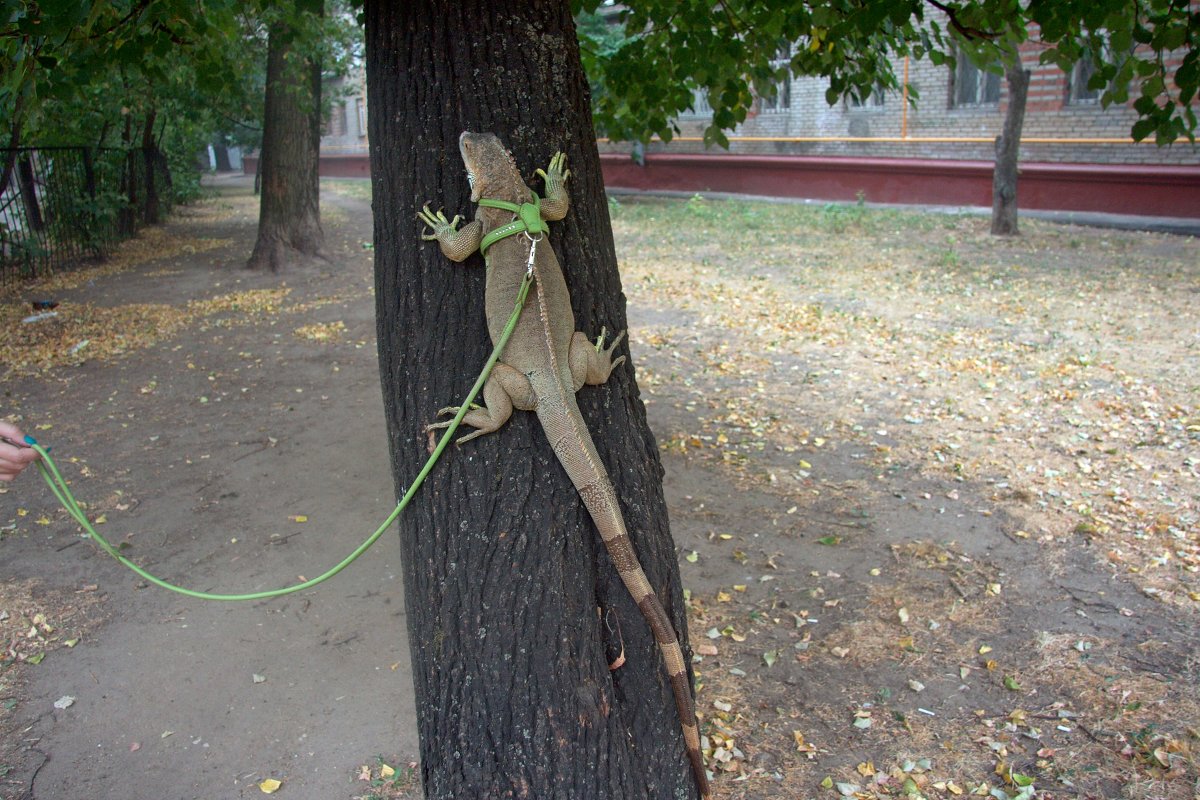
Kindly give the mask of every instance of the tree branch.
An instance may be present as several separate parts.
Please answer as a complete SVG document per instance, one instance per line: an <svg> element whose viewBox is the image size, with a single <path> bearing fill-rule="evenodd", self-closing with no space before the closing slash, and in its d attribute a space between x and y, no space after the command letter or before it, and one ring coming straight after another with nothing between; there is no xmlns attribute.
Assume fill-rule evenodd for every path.
<svg viewBox="0 0 1200 800"><path fill-rule="evenodd" d="M980 39L993 40L998 38L999 34L985 31L965 25L959 19L954 9L950 6L938 0L925 0L925 2L946 14L952 27L964 36L971 39Z"/></svg>

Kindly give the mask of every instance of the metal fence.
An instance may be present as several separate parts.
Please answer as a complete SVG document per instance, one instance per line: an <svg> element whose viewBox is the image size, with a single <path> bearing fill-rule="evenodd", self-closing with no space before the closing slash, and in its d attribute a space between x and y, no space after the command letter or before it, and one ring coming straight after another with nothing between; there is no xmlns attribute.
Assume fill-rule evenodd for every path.
<svg viewBox="0 0 1200 800"><path fill-rule="evenodd" d="M171 205L170 177L165 158L158 150L66 147L0 148L0 284L27 279L72 266L85 259L105 256L118 241L133 234L141 225L159 222Z"/></svg>

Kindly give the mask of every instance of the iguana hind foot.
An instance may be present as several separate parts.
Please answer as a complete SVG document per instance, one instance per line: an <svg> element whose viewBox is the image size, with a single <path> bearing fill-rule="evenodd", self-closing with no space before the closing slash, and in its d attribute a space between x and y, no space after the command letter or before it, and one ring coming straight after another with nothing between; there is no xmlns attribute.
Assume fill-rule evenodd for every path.
<svg viewBox="0 0 1200 800"><path fill-rule="evenodd" d="M536 397L527 377L512 367L501 362L496 364L483 389L483 405L471 408L463 418L462 423L477 429L472 432L456 439L456 444L461 444L482 435L496 431L510 418L514 408L522 410L533 410L536 405ZM426 431L448 428L452 420L444 420L426 425ZM457 415L461 407L450 406L439 409L437 416Z"/></svg>
<svg viewBox="0 0 1200 800"><path fill-rule="evenodd" d="M624 355L612 360L612 353L625 337L624 330L614 337L608 348L603 348L604 329L596 342L592 342L587 335L577 330L573 335L568 356L574 391L578 391L584 385L600 385L606 382L613 371L627 359Z"/></svg>

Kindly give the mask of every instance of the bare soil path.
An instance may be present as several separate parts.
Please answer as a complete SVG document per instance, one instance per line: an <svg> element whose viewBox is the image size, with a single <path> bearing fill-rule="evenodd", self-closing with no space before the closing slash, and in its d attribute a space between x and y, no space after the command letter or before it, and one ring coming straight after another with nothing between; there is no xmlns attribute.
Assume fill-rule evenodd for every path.
<svg viewBox="0 0 1200 800"><path fill-rule="evenodd" d="M1022 241L993 245L979 221L847 209L785 210L759 204L625 201L613 214L630 310L633 362L667 466L666 492L690 603L707 748L718 798L1031 797L1193 798L1200 778L1200 639L1195 626L1197 469L1200 464L1196 315L1184 313L1196 288L1200 249L1193 240L1030 224ZM28 306L0 302L0 361L9 366L0 408L54 447L79 495L135 560L182 584L216 591L269 589L332 564L376 527L394 503L375 360L369 206L344 186L322 196L331 257L275 279L240 269L253 241L256 205L237 181L99 270L47 287L62 304L53 335L20 327ZM0 497L0 626L9 655L0 672L0 794L7 798L257 798L264 778L281 779L280 798L419 797L404 768L417 754L397 549L391 538L326 586L291 598L244 605L201 603L148 588L81 538L35 477L25 476ZM398 771L382 787L378 757ZM722 238L731 214L743 234Z"/></svg>
<svg viewBox="0 0 1200 800"><path fill-rule="evenodd" d="M79 496L108 518L102 529L130 548L125 552L156 573L183 585L213 591L252 591L285 585L335 564L379 524L394 504L377 376L370 269L370 216L365 204L329 197L324 220L331 257L278 278L241 269L254 237L255 203L239 182L228 196L182 214L167 226L162 255L58 295L64 316L83 301L100 307L161 303L176 311L190 301L223 299L216 314L199 316L153 346L131 345L128 355L49 371L39 377L6 379L3 413L21 415L37 437L54 446ZM395 544L386 540L336 580L315 591L271 601L231 604L196 601L151 588L78 537L34 474L0 496L0 524L13 525L1 541L0 581L36 581L24 605L70 606L79 596L98 598L79 633L68 624L41 638L80 637L70 650L53 641L41 664L18 664L23 684L6 721L4 796L40 798L198 798L260 796L259 780L283 779L289 797L346 798L362 793L354 774L381 754L401 770L416 753L404 612ZM64 695L76 698L68 709L53 707ZM9 597L14 621L22 603Z"/></svg>

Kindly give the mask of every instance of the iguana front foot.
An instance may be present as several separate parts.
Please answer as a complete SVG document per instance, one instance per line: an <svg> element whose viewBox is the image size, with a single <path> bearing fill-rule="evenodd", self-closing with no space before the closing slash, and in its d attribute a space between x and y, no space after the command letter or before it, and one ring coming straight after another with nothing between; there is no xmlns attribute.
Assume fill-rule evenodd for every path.
<svg viewBox="0 0 1200 800"><path fill-rule="evenodd" d="M423 230L421 236L422 240L432 241L451 236L457 233L457 226L462 219L461 215L455 215L452 221L448 221L443 211L439 209L436 213L430 210L427 202L417 214L418 219L431 228L433 232L428 234Z"/></svg>
<svg viewBox="0 0 1200 800"><path fill-rule="evenodd" d="M463 261L478 248L482 238L482 224L478 219L458 230L457 226L463 217L456 215L449 221L441 209L434 213L426 203L416 216L432 232L427 232L424 226L420 237L426 241L437 241L442 252L448 258L457 262Z"/></svg>
<svg viewBox="0 0 1200 800"><path fill-rule="evenodd" d="M539 169L535 172L544 179L545 185L545 196L541 204L541 215L545 220L554 221L563 219L569 210L569 196L566 190L566 184L571 174L570 170L565 168L566 154L560 151L552 157L546 170Z"/></svg>

